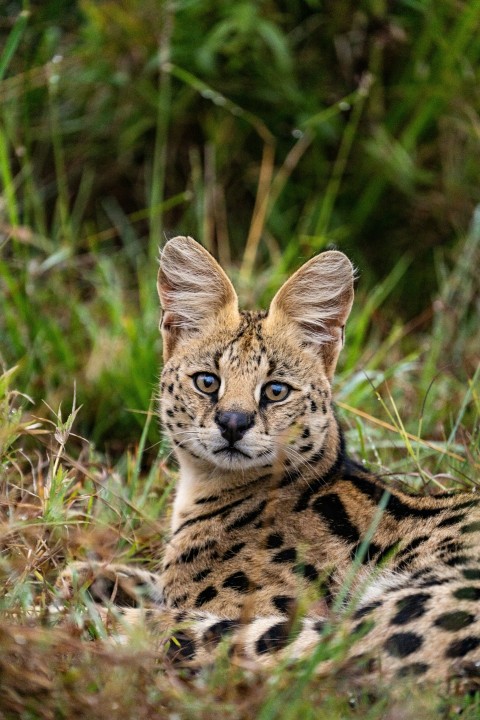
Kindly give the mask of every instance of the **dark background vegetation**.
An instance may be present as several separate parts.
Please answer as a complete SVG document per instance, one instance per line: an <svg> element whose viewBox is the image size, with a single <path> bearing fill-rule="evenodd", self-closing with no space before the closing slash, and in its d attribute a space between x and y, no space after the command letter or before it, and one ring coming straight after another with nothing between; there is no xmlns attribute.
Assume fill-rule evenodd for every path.
<svg viewBox="0 0 480 720"><path fill-rule="evenodd" d="M157 333L158 312L154 286L156 258L165 236L187 233L197 238L229 268L246 303L266 303L282 279L308 257L332 243L348 253L360 269L360 299L388 277L392 279L372 315L379 334L385 336L396 322L410 323L415 331L430 329L441 284L462 253L465 234L479 199L480 5L472 0L371 0L357 3L346 0L93 0L3 1L1 16L0 180L3 187L0 209L1 255L0 358L6 367L19 362L19 384L37 403L44 398L53 406L73 394L74 381L84 408L79 418L82 433L117 452L138 435L147 408L155 385L160 351ZM468 360L462 380L476 368Z"/></svg>

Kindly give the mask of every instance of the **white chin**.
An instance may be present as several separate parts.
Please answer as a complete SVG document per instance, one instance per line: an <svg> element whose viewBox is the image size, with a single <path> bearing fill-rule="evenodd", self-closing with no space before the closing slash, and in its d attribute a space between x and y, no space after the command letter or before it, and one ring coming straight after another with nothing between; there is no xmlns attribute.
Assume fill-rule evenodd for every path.
<svg viewBox="0 0 480 720"><path fill-rule="evenodd" d="M239 453L235 453L221 452L210 458L217 467L227 470L245 470L253 468L260 468L264 467L271 462L271 458L267 456L249 458Z"/></svg>

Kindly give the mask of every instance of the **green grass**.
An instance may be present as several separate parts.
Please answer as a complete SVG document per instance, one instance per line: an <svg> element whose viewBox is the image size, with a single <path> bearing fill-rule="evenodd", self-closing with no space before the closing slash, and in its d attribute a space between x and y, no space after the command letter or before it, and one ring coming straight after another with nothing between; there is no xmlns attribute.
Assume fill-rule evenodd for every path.
<svg viewBox="0 0 480 720"><path fill-rule="evenodd" d="M122 649L87 640L104 633L93 608L82 614L82 601L72 605L65 626L52 628L47 613L56 576L69 559L95 557L156 567L168 525L175 470L154 413L161 356L155 262L164 232L193 234L219 257L238 288L245 307L266 306L283 280L307 257L333 243L350 254L361 272L335 388L350 448L374 470L391 473L417 491L473 488L479 473L480 417L478 330L480 223L478 212L479 10L477 2L399 2L392 11L382 2L324 4L251 2L81 2L32 4L11 2L0 26L0 298L0 473L2 505L0 571L0 710L6 718L118 717L123 718L393 718L479 717L478 700L454 692L405 688L364 688L342 659L342 650L327 643L321 652L338 660L330 677L318 680L309 661L268 674L232 666L225 660L195 678L167 669L143 637L135 632Z"/></svg>
<svg viewBox="0 0 480 720"><path fill-rule="evenodd" d="M406 322L425 330L431 318L417 324L463 252L465 235L478 200L476 122L480 105L475 75L480 48L476 2L400 3L391 14L382 3L366 3L356 16L343 1L334 16L313 2L308 10L292 3L289 10L274 12L269 3L154 3L69 2L60 17L53 0L37 8L25 2L21 13L13 3L0 30L5 40L0 55L0 181L2 185L0 277L0 358L6 368L19 363L21 387L39 404L43 398L57 405L76 384L82 411L79 430L116 456L137 437L154 388L160 352L154 263L165 232L190 232L230 266L247 305L267 304L280 282L306 258L334 242L361 267L358 321L350 324L350 347L345 369L352 370L366 345L375 353L379 338L372 337L372 313L384 315L383 329L394 347ZM361 79L347 63L350 32L357 34ZM469 313L479 285L470 277L459 307ZM433 353L424 367L423 390L438 370ZM466 269L474 267L478 247L473 239ZM459 366L466 338L461 338L453 361ZM159 441L152 423L148 441ZM385 360L377 355L368 369ZM467 366L462 381L476 369Z"/></svg>
<svg viewBox="0 0 480 720"><path fill-rule="evenodd" d="M432 718L478 717L480 706L476 698L456 692L454 687L440 690L405 685L364 687L358 674L342 660L349 643L324 642L314 660L335 659L334 669L327 677L317 678L314 673L316 662L305 661L292 667L281 667L268 673L232 665L226 656L196 676L166 666L161 647L155 647L139 630L127 633L128 641L120 646L103 643L105 632L95 610L81 592L72 602L60 626L54 627L49 611L55 577L68 559L95 557L99 559L141 563L154 569L168 525L169 499L175 476L166 463L168 448L160 448L158 460L146 471L141 460L152 416L147 414L137 450L124 456L112 467L85 442L79 454L75 428L82 410L75 406L49 411L49 418L41 422L19 409L27 400L14 391L15 373L10 371L0 379L0 471L2 483L2 578L0 636L1 649L0 706L5 718L100 718L113 711L119 718L206 718L219 717L299 720L305 718L390 718ZM471 485L466 478L473 477L479 454L478 437L470 437L471 443L442 444L435 451L420 444L405 444L401 434L376 434L370 422L359 421L349 432L351 444L364 448L363 454L372 466L383 465L386 455L402 468L418 466L418 475L447 487ZM427 472L447 449L472 458L471 462L442 459L449 472L430 477ZM466 401L472 403L478 429L479 406L478 385L472 387ZM388 418L387 411L380 411L376 419ZM408 478L409 484L415 486L417 478ZM68 452L73 444L74 457Z"/></svg>
<svg viewBox="0 0 480 720"><path fill-rule="evenodd" d="M475 718L480 711L479 701L450 689L441 691L404 686L365 688L354 670L344 663L345 645L324 643L316 660L335 659L335 668L327 678L315 678L313 661L265 673L232 666L226 658L197 676L186 675L163 664L161 647L155 649L140 631L130 633L128 643L116 648L102 642L105 632L96 612L81 592L72 603L60 627L53 627L49 611L55 578L68 560L94 557L106 561L136 562L155 569L168 528L170 500L175 478L164 441L150 445L151 426L156 424L152 400L145 413L135 413L136 444L112 457L75 433L87 408L79 407L75 387L66 388L60 403L35 407L31 399L19 392L20 368L14 368L0 377L0 474L3 506L1 571L2 577L0 637L2 646L0 706L6 718L103 717L108 711L125 718L208 718L225 716L236 718L369 718L375 720L401 713L401 718L454 718L462 708L462 717ZM376 313L407 270L402 264L356 310L336 387L350 447L375 470L393 472L410 487L419 490L473 488L478 475L480 451L479 430L480 406L478 367L468 383L446 368L430 380L423 368L456 349L467 368L476 362L468 309L473 299L462 282L463 308L457 299L455 329L443 305L465 275L464 259L479 245L475 224L459 253L457 265L445 276L435 314L426 332L410 336L401 321L384 333L367 322L367 314ZM114 378L119 383L120 362L124 363L124 384L135 384L136 379L127 374L139 360L131 346L140 341L141 328L134 328L121 318L121 295L107 282L111 323L121 347ZM133 393L132 388L119 388L125 393Z"/></svg>

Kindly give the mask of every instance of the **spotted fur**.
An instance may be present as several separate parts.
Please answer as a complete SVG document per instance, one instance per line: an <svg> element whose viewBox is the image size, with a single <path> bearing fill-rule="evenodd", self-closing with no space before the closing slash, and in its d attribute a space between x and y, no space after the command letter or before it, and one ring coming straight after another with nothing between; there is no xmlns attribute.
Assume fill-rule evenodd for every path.
<svg viewBox="0 0 480 720"><path fill-rule="evenodd" d="M179 237L169 241L163 250L159 275L159 292L164 314L162 327L165 361L161 382L161 416L179 462L180 474L172 516L171 537L165 549L162 570L156 575L127 566L72 566L60 577L59 586L69 594L75 573L92 576L91 592L98 601L113 600L132 619L137 611L129 609L130 599L146 608L149 623L158 633L183 623L171 652L183 662L209 662L222 638L228 635L244 658L268 665L281 657L303 657L314 651L341 619L339 637L349 637L351 658L372 658L365 671L388 678L411 676L436 681L457 675L475 677L480 665L480 565L479 561L480 499L473 494L415 497L396 491L348 457L332 403L331 382L353 298L353 268L342 252L326 252L307 262L278 292L267 312L239 312L234 287L213 258L191 238ZM290 387L289 395L279 402L266 400L265 387L272 382ZM195 384L200 372L218 379L216 392L205 392ZM295 620L299 601L311 603L300 624Z"/></svg>

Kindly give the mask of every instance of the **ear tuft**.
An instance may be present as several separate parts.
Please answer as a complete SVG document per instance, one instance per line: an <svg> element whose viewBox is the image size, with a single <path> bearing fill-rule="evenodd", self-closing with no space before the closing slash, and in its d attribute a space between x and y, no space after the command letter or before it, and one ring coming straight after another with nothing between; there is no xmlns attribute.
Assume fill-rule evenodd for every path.
<svg viewBox="0 0 480 720"><path fill-rule="evenodd" d="M202 333L205 329L207 324L221 312L229 311L238 314L238 299L232 284L215 259L198 243L192 237L178 236L168 241L161 252L157 286L163 313L162 330L164 337L164 355L170 355L179 339Z"/></svg>
<svg viewBox="0 0 480 720"><path fill-rule="evenodd" d="M279 314L292 323L300 330L304 341L320 348L324 358L327 374L332 376L339 352L343 344L344 327L352 306L353 294L354 269L349 259L340 251L327 251L313 258L302 266L282 287L272 301L270 313L274 317Z"/></svg>

